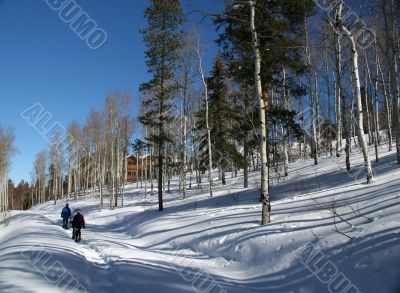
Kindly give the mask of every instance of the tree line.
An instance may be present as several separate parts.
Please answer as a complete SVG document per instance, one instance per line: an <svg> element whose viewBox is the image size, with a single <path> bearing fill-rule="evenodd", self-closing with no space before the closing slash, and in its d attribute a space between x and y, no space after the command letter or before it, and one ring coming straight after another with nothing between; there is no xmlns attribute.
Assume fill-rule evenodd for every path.
<svg viewBox="0 0 400 293"><path fill-rule="evenodd" d="M294 1L288 0L233 0L227 1L223 11L213 12L192 6L190 13L185 13L179 0L151 0L143 13L148 25L141 30L146 47L145 58L150 79L140 85L141 103L138 117L131 117L129 106L129 94L114 93L108 96L103 110L91 112L83 125L73 121L68 129L69 139L60 145L60 137L55 137L50 150L37 154L32 173L31 205L51 199L75 198L82 193L96 192L99 196L99 205L102 209L107 198L109 207L123 206L123 189L125 185L126 159L131 149L139 158L150 157L150 171L140 177L144 180L147 196L147 181L157 192L160 211L164 209L163 198L165 193L170 191L170 181L175 175L179 180L179 194L184 199L187 195L187 189L207 188L209 195L213 197L214 179L225 185L227 176L236 177L243 173L243 187L248 188L249 171L259 172L260 192L263 225L270 221L271 204L269 196L269 185L289 175L289 163L310 157L316 165L322 156L335 157L351 170L350 158L356 147L363 154L366 182L372 182L373 174L369 149L374 150L374 160L379 162L379 153L383 148L392 151L394 145L400 164L399 65L400 57L399 4L393 0L335 0L322 2L309 0ZM204 44L201 25L187 25L193 12L212 19L219 36L213 44ZM215 46L217 52L210 68L205 68L205 58L210 58L211 46Z"/></svg>

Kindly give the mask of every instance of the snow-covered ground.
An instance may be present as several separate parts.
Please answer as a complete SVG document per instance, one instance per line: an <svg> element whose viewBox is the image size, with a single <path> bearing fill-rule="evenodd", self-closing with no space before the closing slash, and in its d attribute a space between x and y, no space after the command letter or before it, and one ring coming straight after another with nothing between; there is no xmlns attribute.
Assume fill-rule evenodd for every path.
<svg viewBox="0 0 400 293"><path fill-rule="evenodd" d="M88 226L83 232L83 241L80 245L71 240L71 230L63 230L60 212L66 201L61 201L56 205L50 201L25 212L12 212L7 226L0 222L0 292L172 292L330 292L400 292L400 170L394 154L382 151L380 163L372 164L377 178L371 185L365 184L362 169L362 160L360 154L352 158L354 170L348 174L344 169L343 158L321 158L318 167L311 160L294 163L290 167L288 181L271 187L272 222L265 226L260 226L261 210L257 188L259 184L258 173L251 173L250 188L242 189L242 177L228 179L228 186L221 186L218 181L214 198L207 197L207 188L189 190L185 201L178 196L176 181L172 185L172 192L165 195L165 210L159 213L156 194L144 197L143 189L136 189L136 184L126 187L124 207L98 210L98 197L92 196L69 202L72 208L80 206Z"/></svg>

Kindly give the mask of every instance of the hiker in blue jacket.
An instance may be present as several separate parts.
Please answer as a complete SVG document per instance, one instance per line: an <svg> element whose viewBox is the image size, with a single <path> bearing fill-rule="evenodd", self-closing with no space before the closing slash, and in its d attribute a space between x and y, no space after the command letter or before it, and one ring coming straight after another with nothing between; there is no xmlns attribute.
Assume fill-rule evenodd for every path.
<svg viewBox="0 0 400 293"><path fill-rule="evenodd" d="M63 219L63 228L68 229L68 220L71 219L71 211L69 207L69 206L68 202L65 207L62 209L61 216Z"/></svg>

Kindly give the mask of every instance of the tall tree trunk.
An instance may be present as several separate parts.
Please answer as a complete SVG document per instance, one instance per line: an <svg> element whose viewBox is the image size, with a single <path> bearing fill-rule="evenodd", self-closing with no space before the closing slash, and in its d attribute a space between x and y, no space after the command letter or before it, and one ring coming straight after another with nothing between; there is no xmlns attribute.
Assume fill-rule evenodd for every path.
<svg viewBox="0 0 400 293"><path fill-rule="evenodd" d="M144 166L145 170L145 175L144 173L145 179L145 198L147 198L147 188L148 172L147 172L149 165L149 158L150 157L146 156L145 167Z"/></svg>
<svg viewBox="0 0 400 293"><path fill-rule="evenodd" d="M400 113L398 80L398 71L396 54L395 31L395 9L393 0L383 0L383 12L384 16L385 28L386 32L387 62L389 69L389 75L391 90L393 97L394 128L396 133L396 143L397 161L400 165ZM390 15L390 19L388 19L388 14Z"/></svg>
<svg viewBox="0 0 400 293"><path fill-rule="evenodd" d="M194 131L195 125L195 120L193 116L192 121L193 121L192 124L190 131L191 141L191 150L190 169L190 174L189 189L192 189L192 182L193 172L195 168L195 129ZM196 179L197 181L197 177L196 175Z"/></svg>
<svg viewBox="0 0 400 293"><path fill-rule="evenodd" d="M159 142L158 147L158 179L158 193L159 207L159 211L162 211L163 209L163 143L161 142ZM160 132L161 130L161 125L160 127Z"/></svg>
<svg viewBox="0 0 400 293"><path fill-rule="evenodd" d="M320 147L321 135L321 129L320 131L321 123L321 119L320 110L319 103L320 105L319 99L320 101L319 92L319 85L318 78L317 69L315 66L314 70L315 88L315 112L316 120L315 118L316 126L316 148L317 156L319 156L321 145Z"/></svg>
<svg viewBox="0 0 400 293"><path fill-rule="evenodd" d="M329 70L328 55L328 50L327 41L328 40L324 39L325 57L324 61L326 74L325 79L327 91L328 116L329 130L327 134L329 152L331 157L333 156L332 138L332 134L330 128L332 124L331 115L331 85L329 77L329 73L330 69Z"/></svg>
<svg viewBox="0 0 400 293"><path fill-rule="evenodd" d="M374 129L370 128L369 131L372 132L373 144L374 142L375 158L376 162L379 162L378 145L378 139L379 135L378 130L377 119L378 119L374 111L371 111L373 121ZM377 88L373 83L369 65L367 56L366 51L364 48L363 53L364 59L366 70L367 68L367 75L370 87L374 86L374 88L375 98L374 98L376 105L375 110L378 106L377 105ZM366 101L367 105L369 103L369 99L367 97ZM366 94L368 91L367 86L366 88ZM372 93L370 90L370 94L372 95ZM370 123L369 128L371 125Z"/></svg>
<svg viewBox="0 0 400 293"><path fill-rule="evenodd" d="M262 218L261 223L262 225L270 223L270 216L271 208L269 194L269 166L268 162L267 145L268 136L267 125L268 122L265 116L265 112L268 111L268 99L264 97L263 98L261 76L261 57L259 49L258 37L255 25L255 1L249 1L250 9L250 27L251 27L254 56L255 68L254 74L257 99L259 104L260 122L260 143L261 165L261 187L262 209Z"/></svg>
<svg viewBox="0 0 400 293"><path fill-rule="evenodd" d="M304 22L305 44L305 51L307 67L308 88L310 109L309 107L310 114L311 134L312 135L311 140L311 153L314 160L314 164L316 165L318 164L317 155L317 140L315 112L314 99L313 88L312 84L311 63L311 58L309 50L308 27L307 18L304 18Z"/></svg>
<svg viewBox="0 0 400 293"><path fill-rule="evenodd" d="M341 79L342 81L342 54L341 35L335 35L335 41L336 63L336 77L335 98L336 102L335 106L336 110L336 124L337 128L336 133L336 157L340 157L342 150L341 151L342 135L342 121L341 106L342 84Z"/></svg>
<svg viewBox="0 0 400 293"><path fill-rule="evenodd" d="M145 198L147 198L147 187L148 175L149 161L149 157L151 158L149 154L148 153L148 145L146 148L147 155L146 153L145 167L144 165L145 171L145 177L144 181L145 185ZM148 130L146 126L145 128L145 137L149 136L148 135Z"/></svg>
<svg viewBox="0 0 400 293"><path fill-rule="evenodd" d="M380 125L379 108L378 88L379 83L378 78L379 80L379 66L378 68L379 60L379 55L377 47L377 42L375 37L375 52L376 56L375 61L376 65L375 80L375 96L374 94L375 114L376 119L375 122L375 128L376 134L375 134L378 141L379 146L380 144L380 132L379 134L380 129Z"/></svg>
<svg viewBox="0 0 400 293"><path fill-rule="evenodd" d="M288 175L289 156L288 153L288 144L287 142L289 141L288 136L287 129L282 125L281 124L282 138L282 145L284 157L284 176L287 177ZM290 100L289 102L289 97L287 81L287 74L285 69L283 69L283 78L284 84L283 82L284 102L284 108L288 110L290 110L288 106L289 106Z"/></svg>
<svg viewBox="0 0 400 293"><path fill-rule="evenodd" d="M339 27L340 32L344 32L347 36L351 43L352 49L353 72L354 76L354 80L356 92L356 99L358 115L358 122L357 126L361 150L362 149L366 171L367 183L371 183L373 178L372 168L368 152L367 145L364 134L363 123L362 99L361 92L359 73L358 64L358 55L357 46L354 38L352 32L348 30L345 26L343 26L341 17L342 13L343 1L339 3L338 18L336 23Z"/></svg>
<svg viewBox="0 0 400 293"><path fill-rule="evenodd" d="M187 144L187 103L188 97L187 97L189 78L188 74L189 75L187 71L185 71L185 79L183 93L183 119L182 124L183 122L182 133L182 139L181 143L182 149L182 157L183 163L182 161L183 166L182 181L182 197L185 198L186 196L186 188L187 166L187 152L186 148Z"/></svg>
<svg viewBox="0 0 400 293"><path fill-rule="evenodd" d="M112 144L111 145L111 170L110 168L111 174L111 185L110 204L110 208L113 208L113 202L115 198L115 144L114 139L115 141L114 135L111 135Z"/></svg>
<svg viewBox="0 0 400 293"><path fill-rule="evenodd" d="M248 144L246 140L245 139L244 146L244 161L243 159L244 177L243 186L244 188L248 188L248 175L249 163L248 165L249 155Z"/></svg>
<svg viewBox="0 0 400 293"><path fill-rule="evenodd" d="M287 132L285 128L281 125L282 143L284 158L284 176L287 177L288 175L288 168L289 164L287 146L287 141L286 143L287 136Z"/></svg>
<svg viewBox="0 0 400 293"><path fill-rule="evenodd" d="M149 168L150 183L151 195L153 195L153 187L154 189L153 182L154 177L153 172L153 164L154 158L153 160L154 154L154 149L153 145L151 145L150 150L150 163ZM154 132L153 128L150 129L150 130L150 131L153 136Z"/></svg>
<svg viewBox="0 0 400 293"><path fill-rule="evenodd" d="M386 111L387 130L388 136L388 147L389 151L392 151L392 140L393 142L392 133L392 123L391 106L389 100L389 95L386 86L385 78L381 66L380 60L378 59L378 67L380 72L380 76L382 81L382 85L384 96ZM379 58L379 54L378 57Z"/></svg>
<svg viewBox="0 0 400 293"><path fill-rule="evenodd" d="M365 74L364 99L365 103L365 115L368 132L368 144L370 145L372 144L371 133L371 123L370 119L369 102L369 87L368 74Z"/></svg>
<svg viewBox="0 0 400 293"><path fill-rule="evenodd" d="M198 67L201 77L204 89L205 107L205 114L207 137L208 159L208 174L209 190L209 194L211 198L213 195L213 189L212 166L213 164L212 155L211 132L209 124L209 107L208 102L209 104L208 98L209 100L208 93L208 87L203 69L202 61L203 55L200 48L200 43L199 45L200 40L198 40L197 50L198 60Z"/></svg>
<svg viewBox="0 0 400 293"><path fill-rule="evenodd" d="M144 172L144 161L143 154L143 150L140 151L141 159L141 171L140 169L141 175L141 188L143 188Z"/></svg>

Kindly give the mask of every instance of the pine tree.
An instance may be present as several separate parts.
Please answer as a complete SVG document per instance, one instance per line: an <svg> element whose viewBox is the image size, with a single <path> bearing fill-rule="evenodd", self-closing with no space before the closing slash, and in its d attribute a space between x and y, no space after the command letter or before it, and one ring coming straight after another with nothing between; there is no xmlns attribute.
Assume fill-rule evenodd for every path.
<svg viewBox="0 0 400 293"><path fill-rule="evenodd" d="M236 163L239 168L242 164L242 157L235 144L233 142L237 140L235 128L237 128L237 122L240 118L229 99L229 89L226 83L226 73L220 56L218 54L211 72L211 76L207 79L207 83L209 91L209 118L211 134L211 140L213 148L213 166L219 169L223 186L226 184L225 175L225 171L232 161ZM204 115L201 110L199 114L199 127L204 128ZM205 134L202 139L202 145L203 149L207 149L207 138ZM202 165L204 164L208 157L206 153L208 153L208 149L203 155Z"/></svg>
<svg viewBox="0 0 400 293"><path fill-rule="evenodd" d="M246 1L232 0L224 16L215 21L224 27L224 32L220 35L219 43L224 47L224 57L229 61L231 73L248 85L253 85L260 114L260 145L259 149L262 164L261 173L261 195L263 208L262 215L262 224L267 224L270 220L269 178L269 160L267 152L268 146L268 119L267 115L269 106L268 95L272 85L282 83L275 78L283 68L290 70L297 74L301 74L305 70L301 55L302 31L304 18L313 8L315 4L312 0L296 1L289 0L269 1Z"/></svg>
<svg viewBox="0 0 400 293"><path fill-rule="evenodd" d="M170 140L166 128L167 124L171 123L173 119L173 112L174 106L172 101L177 91L177 87L174 81L174 76L179 58L179 51L182 45L182 33L179 29L184 21L183 11L179 0L172 0L168 1L160 0L151 0L149 7L145 9L145 17L148 22L147 28L141 31L144 37L144 41L148 49L145 53L148 72L152 74L152 79L140 86L140 91L148 97L143 103L144 113L139 118L140 122L146 126L155 128L156 132L147 138L152 143L158 147L158 188L159 210L163 211L163 159L165 155L165 144Z"/></svg>

